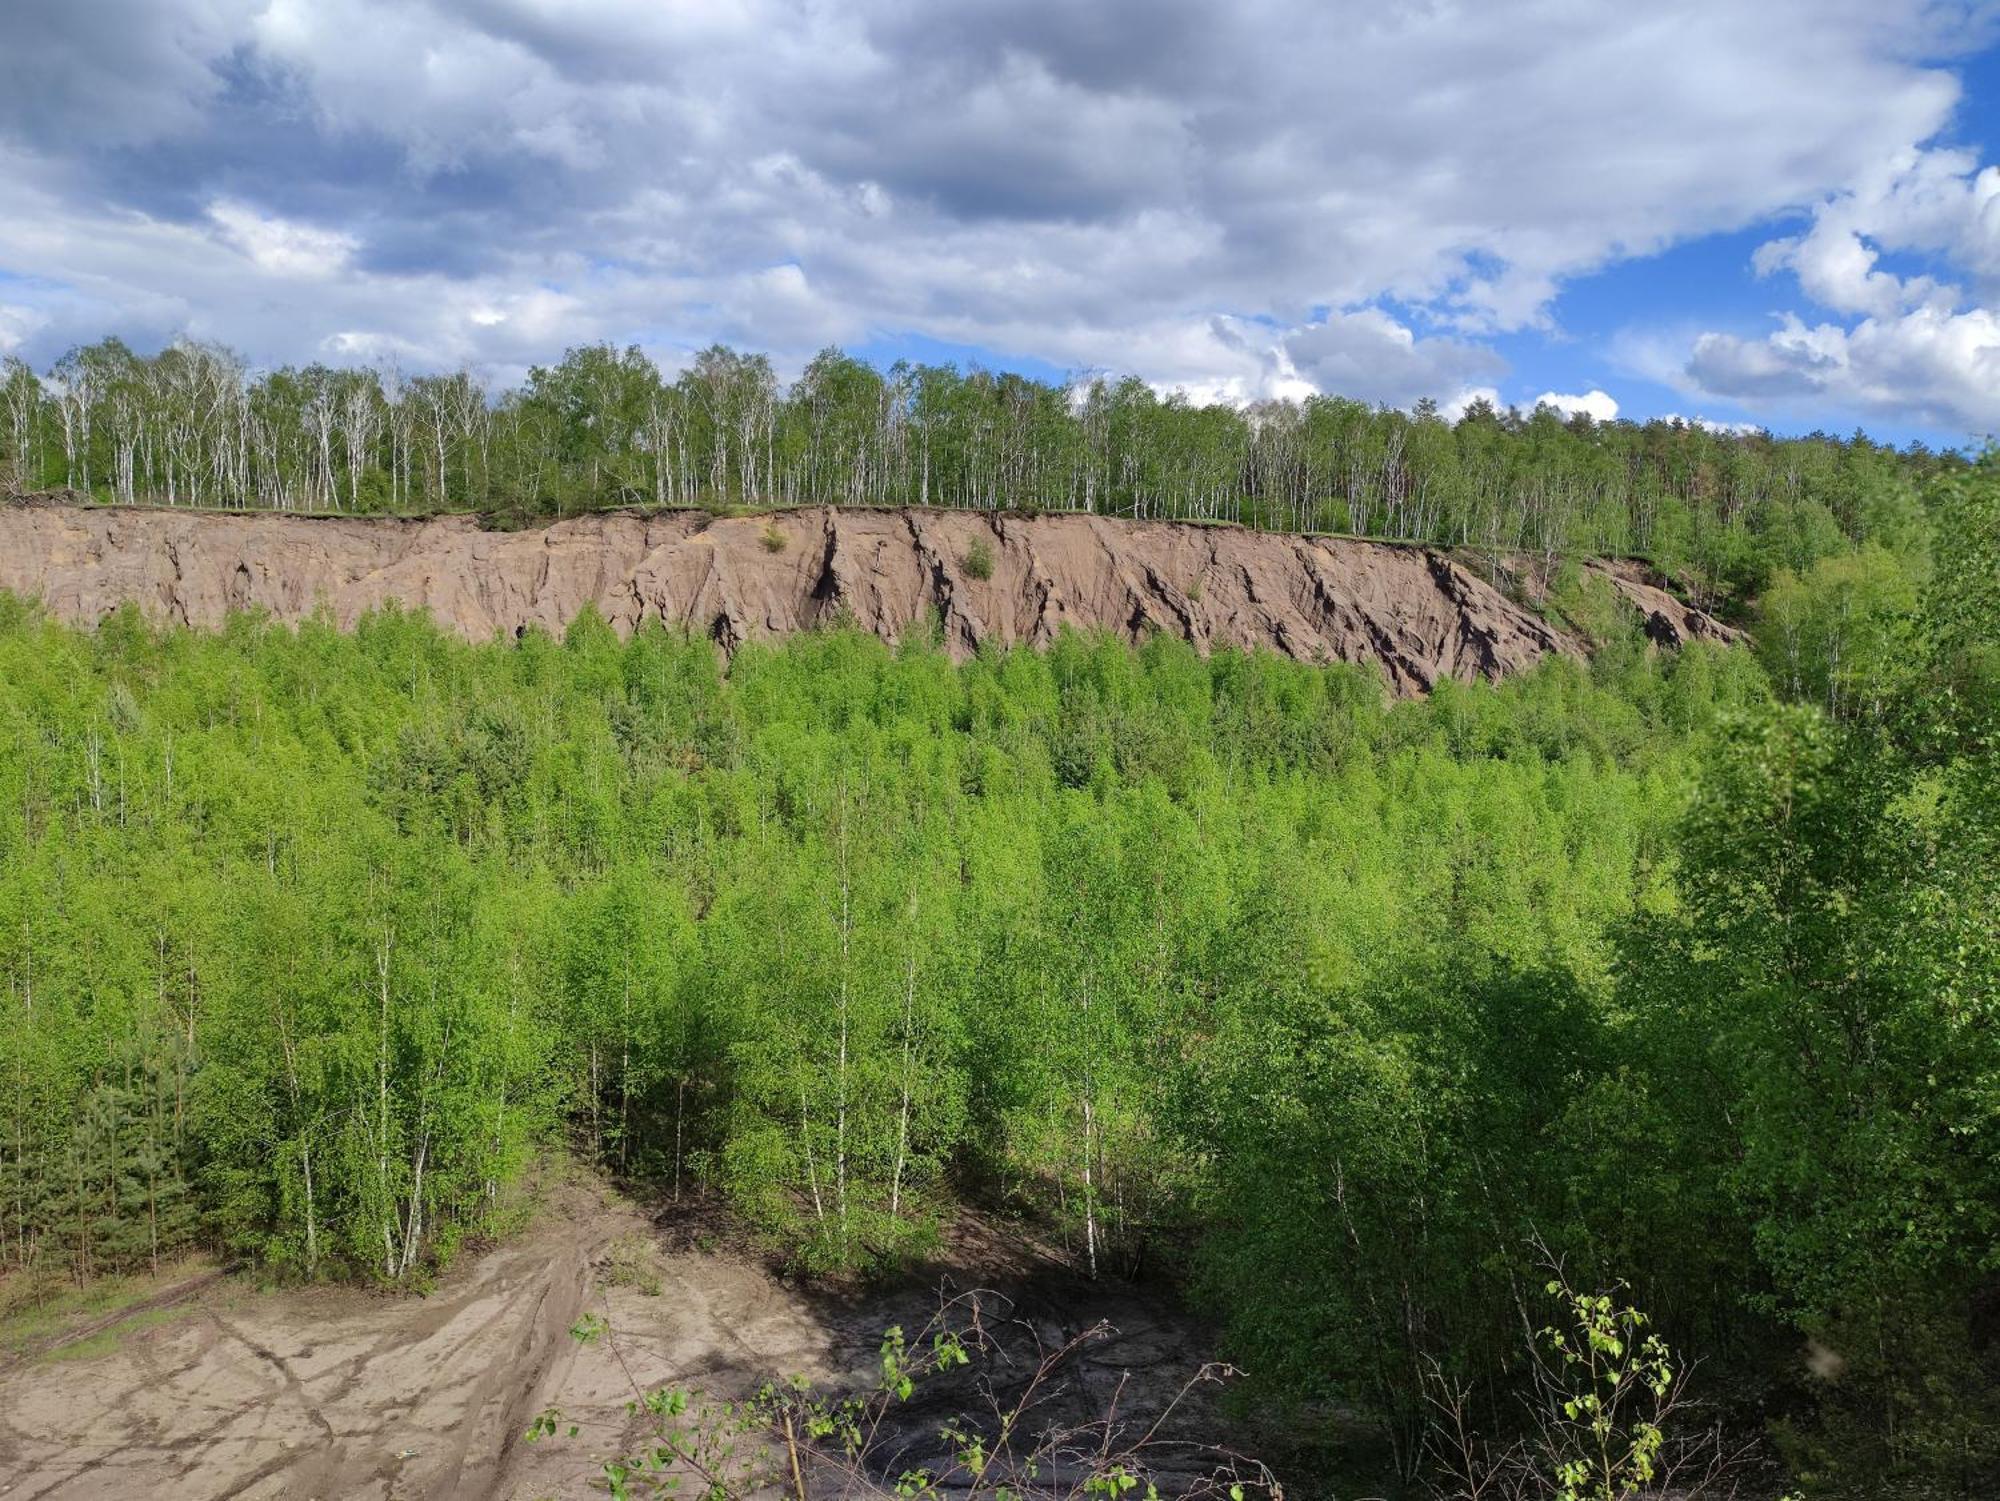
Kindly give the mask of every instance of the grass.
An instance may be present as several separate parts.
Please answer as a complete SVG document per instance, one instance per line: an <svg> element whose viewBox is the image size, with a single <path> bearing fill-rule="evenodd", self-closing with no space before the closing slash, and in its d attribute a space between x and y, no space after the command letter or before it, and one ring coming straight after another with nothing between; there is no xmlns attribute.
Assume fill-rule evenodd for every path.
<svg viewBox="0 0 2000 1501"><path fill-rule="evenodd" d="M971 578L981 581L990 580L994 570L994 557L991 547L984 538L975 538L969 546L963 559L964 572Z"/></svg>
<svg viewBox="0 0 2000 1501"><path fill-rule="evenodd" d="M110 1354L126 1339L142 1330L166 1324L189 1313L183 1306L141 1309L81 1339L60 1344L41 1353L36 1359L49 1363L88 1360Z"/></svg>
<svg viewBox="0 0 2000 1501"><path fill-rule="evenodd" d="M143 1309L136 1307L181 1282L212 1270L214 1263L203 1257L163 1265L159 1272L104 1276L81 1288L68 1279L14 1272L0 1278L0 1359L14 1359L56 1344L68 1332L108 1318L114 1322L71 1345L61 1345L49 1351L51 1357L72 1358L70 1351L95 1348L100 1354L131 1329L165 1321L178 1313L177 1308Z"/></svg>
<svg viewBox="0 0 2000 1501"><path fill-rule="evenodd" d="M657 1248L649 1238L636 1234L615 1239L608 1250L604 1273L605 1281L611 1286L630 1286L647 1297L659 1296L664 1286Z"/></svg>

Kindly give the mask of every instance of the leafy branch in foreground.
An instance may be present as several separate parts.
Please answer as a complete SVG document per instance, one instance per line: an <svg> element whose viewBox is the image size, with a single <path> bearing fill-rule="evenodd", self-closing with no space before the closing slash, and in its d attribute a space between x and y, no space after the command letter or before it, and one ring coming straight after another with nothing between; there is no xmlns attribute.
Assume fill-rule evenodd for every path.
<svg viewBox="0 0 2000 1501"><path fill-rule="evenodd" d="M1201 1498L1282 1501L1284 1490L1267 1466L1221 1447L1169 1436L1166 1426L1193 1391L1238 1374L1225 1364L1205 1364L1157 1411L1135 1416L1125 1408L1127 1378L1122 1376L1102 1408L1078 1423L1056 1413L1057 1400L1070 1394L1078 1355L1116 1334L1104 1321L1055 1346L1046 1345L1026 1320L1017 1324L1033 1341L1032 1363L1022 1362L1024 1377L1003 1385L988 1368L1006 1361L988 1305L1007 1301L993 1293L969 1292L943 1297L938 1311L913 1338L894 1325L882 1336L879 1375L870 1390L842 1395L824 1393L802 1375L766 1385L746 1400L727 1400L679 1387L646 1388L635 1378L605 1320L589 1315L570 1331L582 1343L605 1340L633 1388L626 1415L638 1424L639 1438L602 1467L612 1497L698 1496L704 1501L744 1501L775 1494L797 1501L819 1497L988 1498L992 1501L1086 1501L1090 1498ZM971 1379L968 1409L930 1424L897 1420L918 1393L961 1371ZM524 1435L530 1443L580 1430L553 1407L538 1415Z"/></svg>
<svg viewBox="0 0 2000 1501"><path fill-rule="evenodd" d="M1749 1450L1731 1450L1718 1424L1685 1431L1698 1409L1685 1392L1688 1370L1679 1366L1642 1311L1620 1304L1611 1293L1578 1292L1558 1270L1544 1288L1564 1312L1532 1341L1524 1436L1498 1446L1472 1430L1470 1388L1452 1381L1432 1362L1428 1396L1435 1413L1428 1439L1438 1501L1630 1501L1647 1496L1685 1501L1733 1496Z"/></svg>

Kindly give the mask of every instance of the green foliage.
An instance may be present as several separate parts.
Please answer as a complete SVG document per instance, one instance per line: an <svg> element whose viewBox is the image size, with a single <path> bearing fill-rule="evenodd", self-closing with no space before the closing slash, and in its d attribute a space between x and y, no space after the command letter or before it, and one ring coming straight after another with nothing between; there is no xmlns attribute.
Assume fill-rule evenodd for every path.
<svg viewBox="0 0 2000 1501"><path fill-rule="evenodd" d="M1794 699L1814 703L1836 718L1879 717L1907 686L1916 663L1913 636L1920 580L1912 576L1912 561L1871 542L1855 552L1839 551L1820 558L1803 575L1781 569L1761 600L1760 651L1771 677Z"/></svg>
<svg viewBox="0 0 2000 1501"><path fill-rule="evenodd" d="M2000 1462L2000 1368L1989 1333L1993 1241L2000 1228L2000 1162L1991 1149L2000 1101L1995 977L2000 975L2000 790L1993 759L1995 645L2000 645L2000 486L1990 460L1940 495L1935 569L1920 606L1898 625L1900 666L1880 682L1880 704L1836 718L1808 706L1766 710L1732 723L1713 757L1683 839L1685 907L1651 936L1631 992L1635 1014L1657 1033L1686 1039L1683 1076L1716 1100L1704 1128L1734 1212L1748 1228L1769 1304L1817 1340L1824 1353L1808 1391L1815 1409L1784 1424L1787 1449L1817 1495L1972 1495Z"/></svg>
<svg viewBox="0 0 2000 1501"><path fill-rule="evenodd" d="M1496 1440L1469 1427L1471 1392L1434 1365L1428 1383L1433 1415L1425 1443L1435 1466L1431 1492L1442 1501L1475 1501L1496 1494L1517 1501L1632 1501L1644 1497L1684 1501L1739 1494L1743 1452L1733 1452L1719 1430L1700 1426L1685 1394L1686 1376L1646 1315L1610 1294L1578 1291L1559 1272L1543 1289L1561 1310L1557 1322L1540 1328L1529 1343L1525 1433Z"/></svg>
<svg viewBox="0 0 2000 1501"><path fill-rule="evenodd" d="M968 577L978 581L989 581L994 571L994 557L990 544L983 538L975 538L968 547L963 562L964 571Z"/></svg>
<svg viewBox="0 0 2000 1501"><path fill-rule="evenodd" d="M83 1278L213 1246L292 1274L415 1282L499 1217L532 1154L563 1147L664 1198L719 1193L807 1269L849 1271L922 1253L965 1194L1020 1210L1100 1276L1165 1261L1256 1375L1248 1394L1369 1424L1390 1477L1420 1480L1438 1376L1491 1428L1520 1411L1529 1269L1545 1253L1590 1288L1629 1284L1667 1340L1780 1410L1783 1452L1820 1495L1972 1496L2000 1459L1992 1248L2000 1234L2000 1026L2000 476L1989 459L1927 492L1928 542L1882 481L1827 513L1890 515L1902 550L1837 547L1822 517L1786 530L1757 649L1624 650L1397 702L1362 670L1083 636L952 665L936 647L836 631L746 647L732 660L654 623L623 642L590 613L554 637L469 646L393 609L343 633L237 618L217 635L151 630L130 610L86 634L0 604L0 1229L9 1267ZM1568 1309L1570 1348L1608 1329L1634 1391L1646 1390L1647 1338L1617 1305ZM1605 603L1557 567L1550 597L1579 621ZM1839 1378L1796 1371L1807 1336ZM743 370L716 357L717 402Z"/></svg>
<svg viewBox="0 0 2000 1501"><path fill-rule="evenodd" d="M1228 1185L1262 1107L1213 1124L1214 1102L1256 1087L1254 1053L1191 1046L1205 1036L1269 1049L1272 996L1406 992L1409 1009L1382 1021L1389 1054L1443 955L1497 948L1511 965L1603 966L1602 925L1631 902L1630 863L1663 826L1654 790L1682 779L1691 741L1667 716L1686 657L1637 665L1630 700L1569 671L1394 707L1355 671L1082 638L953 667L934 651L839 633L744 650L724 677L712 647L651 627L622 643L592 614L553 640L469 647L398 611L369 617L353 635L238 620L219 636L151 632L129 611L87 636L16 610L0 635L0 942L6 1106L0 1166L9 1260L86 1275L210 1243L299 1275L416 1276L493 1217L529 1154L564 1138L611 1172L673 1195L720 1190L812 1267L847 1267L921 1251L968 1180L1046 1216L1086 1265L1127 1266L1155 1234Z"/></svg>
<svg viewBox="0 0 2000 1501"><path fill-rule="evenodd" d="M1657 1335L1645 1332L1648 1319L1634 1308L1616 1306L1609 1295L1576 1293L1556 1279L1547 1284L1546 1293L1566 1299L1569 1317L1567 1327L1545 1326L1540 1335L1558 1362L1555 1412L1549 1416L1556 1501L1620 1501L1639 1493L1657 1478L1664 1434L1658 1415L1674 1386L1675 1374L1668 1349ZM1630 1404L1651 1398L1652 1410L1627 1411Z"/></svg>

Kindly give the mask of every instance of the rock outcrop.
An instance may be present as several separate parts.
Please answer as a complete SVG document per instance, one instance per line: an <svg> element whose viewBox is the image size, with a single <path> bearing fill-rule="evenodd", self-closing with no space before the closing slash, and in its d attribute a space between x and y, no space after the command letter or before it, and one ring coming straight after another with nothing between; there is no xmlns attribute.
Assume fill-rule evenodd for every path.
<svg viewBox="0 0 2000 1501"><path fill-rule="evenodd" d="M704 512L596 513L513 533L489 530L467 515L419 520L112 508L29 501L0 507L0 588L38 599L57 619L89 626L128 601L154 620L216 628L232 610L259 609L290 623L323 609L341 627L390 601L427 610L443 626L474 639L562 628L588 606L625 634L652 617L710 636L729 652L747 641L848 620L893 642L937 619L947 651L962 659L984 642L1046 644L1065 626L1105 629L1132 640L1163 630L1203 649L1265 647L1311 662L1378 663L1398 693L1423 693L1441 678L1498 678L1556 653L1579 656L1584 647L1444 553L1414 546L1068 514L1028 516L958 511L813 508L722 519ZM1664 644L1730 633L1625 563L1602 569Z"/></svg>
<svg viewBox="0 0 2000 1501"><path fill-rule="evenodd" d="M1697 639L1729 644L1742 638L1742 633L1669 592L1642 562L1620 558L1592 565L1594 571L1607 579L1621 598L1638 612L1648 636L1658 644L1677 648Z"/></svg>

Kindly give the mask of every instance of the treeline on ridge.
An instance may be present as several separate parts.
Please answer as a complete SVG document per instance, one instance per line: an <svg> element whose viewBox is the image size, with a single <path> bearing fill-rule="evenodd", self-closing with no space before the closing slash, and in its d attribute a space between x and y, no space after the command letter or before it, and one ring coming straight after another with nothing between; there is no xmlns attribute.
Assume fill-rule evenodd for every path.
<svg viewBox="0 0 2000 1501"><path fill-rule="evenodd" d="M0 369L0 483L24 492L64 486L106 500L327 512L481 510L527 517L617 505L938 505L1235 521L1282 530L1347 532L1515 554L1644 554L1709 594L1754 594L1778 566L1803 567L1798 550L1886 537L1893 546L1917 482L1964 466L1961 456L1823 436L1784 439L1675 421L1599 423L1544 407L1527 414L1477 402L1455 423L1427 401L1410 413L1332 396L1238 406L1198 404L1135 380L1085 377L1060 386L1006 373L900 363L886 371L830 349L782 388L767 357L711 347L672 382L637 348L579 347L506 392L488 392L465 372L404 377L392 371L319 365L254 373L229 349L183 340L148 358L111 339L70 352L42 377L16 358Z"/></svg>

